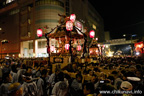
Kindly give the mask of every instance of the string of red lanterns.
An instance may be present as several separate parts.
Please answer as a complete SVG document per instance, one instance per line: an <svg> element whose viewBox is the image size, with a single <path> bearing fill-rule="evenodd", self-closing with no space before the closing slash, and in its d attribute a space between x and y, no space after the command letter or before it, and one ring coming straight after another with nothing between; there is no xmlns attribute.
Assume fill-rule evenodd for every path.
<svg viewBox="0 0 144 96"><path fill-rule="evenodd" d="M70 20L66 22L66 30L68 31L72 31L73 29L73 24L74 26L73 22L74 23L76 19L76 15L75 14L71 14L70 16ZM37 29L37 35L38 37L42 37L43 33L42 29L38 28L40 29ZM95 32L96 31L92 30L89 32L90 38L94 38L95 36ZM65 49L68 50L69 50L70 46L70 44L65 44ZM77 51L81 51L81 49L82 49L80 45L77 46ZM56 47L52 46L51 47L49 51L51 50L53 52L55 48ZM98 40L98 38L95 39Z"/></svg>
<svg viewBox="0 0 144 96"><path fill-rule="evenodd" d="M69 44L65 44L65 49L68 50L69 50L69 46L71 46Z"/></svg>

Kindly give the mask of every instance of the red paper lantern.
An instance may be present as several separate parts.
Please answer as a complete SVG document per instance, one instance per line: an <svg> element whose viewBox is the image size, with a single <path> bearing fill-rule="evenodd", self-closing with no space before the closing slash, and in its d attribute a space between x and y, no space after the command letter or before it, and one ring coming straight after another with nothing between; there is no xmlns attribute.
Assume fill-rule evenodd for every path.
<svg viewBox="0 0 144 96"><path fill-rule="evenodd" d="M73 23L75 21L76 17L76 15L75 14L71 14L70 17L70 19Z"/></svg>
<svg viewBox="0 0 144 96"><path fill-rule="evenodd" d="M42 37L42 29L37 29L37 35L38 37Z"/></svg>
<svg viewBox="0 0 144 96"><path fill-rule="evenodd" d="M68 31L72 31L73 29L73 25L72 21L67 21L66 24L66 30Z"/></svg>
<svg viewBox="0 0 144 96"><path fill-rule="evenodd" d="M81 51L81 46L79 44L77 47L77 51Z"/></svg>
<svg viewBox="0 0 144 96"><path fill-rule="evenodd" d="M69 46L71 46L69 44L65 44L65 49L68 50L69 50Z"/></svg>
<svg viewBox="0 0 144 96"><path fill-rule="evenodd" d="M76 20L75 25L79 30L82 30L82 26L81 22L77 21Z"/></svg>
<svg viewBox="0 0 144 96"><path fill-rule="evenodd" d="M91 30L89 34L90 36L90 38L94 38L95 34L94 30Z"/></svg>
<svg viewBox="0 0 144 96"><path fill-rule="evenodd" d="M53 47L52 45L50 49L51 51L52 53L55 49L54 45Z"/></svg>

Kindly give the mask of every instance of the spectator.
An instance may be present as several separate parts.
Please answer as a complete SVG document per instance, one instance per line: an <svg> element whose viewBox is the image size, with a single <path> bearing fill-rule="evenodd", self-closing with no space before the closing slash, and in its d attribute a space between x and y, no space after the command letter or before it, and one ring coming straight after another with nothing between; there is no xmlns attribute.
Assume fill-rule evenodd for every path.
<svg viewBox="0 0 144 96"><path fill-rule="evenodd" d="M17 77L17 68L15 64L12 64L11 69L11 73L13 80L12 78L12 83L14 83L18 82Z"/></svg>
<svg viewBox="0 0 144 96"><path fill-rule="evenodd" d="M76 79L73 80L71 86L76 92L77 93L82 94L82 75L79 73L76 74Z"/></svg>
<svg viewBox="0 0 144 96"><path fill-rule="evenodd" d="M5 67L2 71L2 80L3 82L0 87L0 96L8 96L8 88L11 83L12 79L12 77L10 73L10 69L6 68Z"/></svg>
<svg viewBox="0 0 144 96"><path fill-rule="evenodd" d="M68 69L65 69L69 72L75 72L79 71L76 63L72 63L74 64L69 64L69 65Z"/></svg>
<svg viewBox="0 0 144 96"><path fill-rule="evenodd" d="M57 81L57 76L60 72L61 70L58 68L56 68L55 73L51 74L47 82L48 84L49 89L48 90L48 94L51 94L51 92L55 84L58 80Z"/></svg>
<svg viewBox="0 0 144 96"><path fill-rule="evenodd" d="M131 83L127 81L123 81L121 84L120 88L122 89L120 90L126 91L124 92L130 91L134 88L133 87ZM129 96L133 96L130 94L125 94L125 93L121 96L126 96L124 95Z"/></svg>
<svg viewBox="0 0 144 96"><path fill-rule="evenodd" d="M57 96L67 96L68 92L68 87L69 85L67 80L64 80L64 74L65 73L61 72L58 74L59 80L54 86L52 90L52 95Z"/></svg>
<svg viewBox="0 0 144 96"><path fill-rule="evenodd" d="M133 87L131 83L127 81L123 81L121 84L120 88L125 91L129 91L133 89Z"/></svg>
<svg viewBox="0 0 144 96"><path fill-rule="evenodd" d="M22 83L23 79L22 81L22 76L26 71L27 67L24 63L21 68L21 69L18 70L17 74L17 78L18 82L22 84L23 82Z"/></svg>
<svg viewBox="0 0 144 96"><path fill-rule="evenodd" d="M100 90L101 91L108 91L113 92L111 91L115 90L114 86L110 85L112 84L106 83L104 84L103 84ZM111 94L99 93L98 96L116 96L116 94Z"/></svg>
<svg viewBox="0 0 144 96"><path fill-rule="evenodd" d="M47 96L47 82L46 84L47 71L46 69L43 69L41 73L41 77L40 78L37 82L38 94L38 96Z"/></svg>
<svg viewBox="0 0 144 96"><path fill-rule="evenodd" d="M20 83L15 83L11 84L8 88L9 91L8 95L11 96L22 96L23 92L23 91L22 87Z"/></svg>
<svg viewBox="0 0 144 96"><path fill-rule="evenodd" d="M87 83L85 84L84 85L84 86L83 90L84 96L94 96L94 85L91 83Z"/></svg>
<svg viewBox="0 0 144 96"><path fill-rule="evenodd" d="M113 75L110 75L110 77L109 75L107 79L109 79L111 84L114 85L114 81L115 79Z"/></svg>
<svg viewBox="0 0 144 96"><path fill-rule="evenodd" d="M23 92L23 96L37 96L37 87L36 82L32 81L32 74L26 72L26 73L24 74L25 78L24 80L26 81L22 84Z"/></svg>

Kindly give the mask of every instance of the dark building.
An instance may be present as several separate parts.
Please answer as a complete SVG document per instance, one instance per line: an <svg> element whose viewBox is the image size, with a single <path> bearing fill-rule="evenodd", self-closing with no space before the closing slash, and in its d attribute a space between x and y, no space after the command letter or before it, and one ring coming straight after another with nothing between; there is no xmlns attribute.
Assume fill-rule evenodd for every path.
<svg viewBox="0 0 144 96"><path fill-rule="evenodd" d="M95 30L96 36L94 36L99 38L99 42L103 42L104 40L103 35L104 37L104 27L103 20L101 17L94 8L88 1L89 0L1 0L0 3L0 40L8 39L9 43L1 44L0 49L3 57L7 55L13 56L26 57L47 57L48 55L46 51L46 40L44 37L40 38L37 37L36 32L37 29L40 28L45 32L48 32L53 28L60 24L58 22L60 18L57 14L63 14L68 16L73 13L76 14L76 19L83 24L83 32L85 28L86 28L88 32L91 30ZM45 29L46 26L48 26L48 29Z"/></svg>

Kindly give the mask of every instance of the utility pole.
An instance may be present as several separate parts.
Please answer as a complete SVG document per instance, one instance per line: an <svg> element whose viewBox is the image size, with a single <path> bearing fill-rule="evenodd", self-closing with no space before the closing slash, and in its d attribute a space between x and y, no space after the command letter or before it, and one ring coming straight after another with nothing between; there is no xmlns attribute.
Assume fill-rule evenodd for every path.
<svg viewBox="0 0 144 96"><path fill-rule="evenodd" d="M1 60L2 58L2 45L3 45L1 41Z"/></svg>
<svg viewBox="0 0 144 96"><path fill-rule="evenodd" d="M133 50L132 39L132 34L131 36L131 56L133 56Z"/></svg>
<svg viewBox="0 0 144 96"><path fill-rule="evenodd" d="M126 37L126 35L129 35L130 36L131 44L131 56L133 56L133 41L132 43L133 39L132 37L136 36L136 34L127 34L123 34L124 37Z"/></svg>

